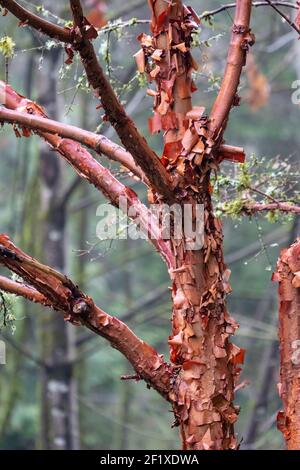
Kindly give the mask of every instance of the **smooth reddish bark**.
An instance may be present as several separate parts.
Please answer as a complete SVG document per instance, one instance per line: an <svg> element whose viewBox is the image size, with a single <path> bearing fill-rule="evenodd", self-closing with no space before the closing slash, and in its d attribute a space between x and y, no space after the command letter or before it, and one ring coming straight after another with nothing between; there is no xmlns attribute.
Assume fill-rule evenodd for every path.
<svg viewBox="0 0 300 470"><path fill-rule="evenodd" d="M58 134L54 134L42 131L36 132L67 161L76 171L81 177L85 179L103 193L114 206L119 207L120 200L125 200L127 204L127 211L133 222L137 222L143 231L149 235L149 240L161 255L169 267L173 265L173 256L168 241L164 241L161 237L159 228L154 222L149 211L145 205L141 203L137 195L134 191L117 180L108 169L103 166L84 148L73 140L61 138ZM37 104L19 94L8 85L0 81L0 94L1 100L6 107L12 109L16 110L21 113L19 122L17 123L21 125L21 133L18 134L19 138L22 134L27 137L31 134L28 128L22 126L26 120L26 114L34 119L35 115L41 118L47 118L44 110ZM12 122L16 122L16 114L13 119L9 118L8 121ZM4 119L4 111L1 118Z"/></svg>

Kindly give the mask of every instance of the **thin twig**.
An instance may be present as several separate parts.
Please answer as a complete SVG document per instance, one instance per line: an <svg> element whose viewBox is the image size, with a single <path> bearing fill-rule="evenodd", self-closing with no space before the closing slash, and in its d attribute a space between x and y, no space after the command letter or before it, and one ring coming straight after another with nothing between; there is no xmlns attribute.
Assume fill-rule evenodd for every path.
<svg viewBox="0 0 300 470"><path fill-rule="evenodd" d="M290 20L290 18L278 8L277 7L274 2L273 2L270 0L266 0L269 5L291 26L298 34L299 36L300 34L300 30L294 22Z"/></svg>

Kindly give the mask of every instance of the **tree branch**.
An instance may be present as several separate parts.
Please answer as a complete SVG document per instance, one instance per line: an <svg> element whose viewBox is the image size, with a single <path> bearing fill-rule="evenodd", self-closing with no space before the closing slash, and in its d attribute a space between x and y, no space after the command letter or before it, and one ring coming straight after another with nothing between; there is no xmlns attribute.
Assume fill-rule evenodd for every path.
<svg viewBox="0 0 300 470"><path fill-rule="evenodd" d="M118 134L124 146L131 154L136 162L142 169L148 178L154 189L169 201L174 201L171 177L154 151L150 148L145 139L139 132L134 123L126 113L104 73L99 63L93 46L90 39L97 38L97 32L93 26L89 24L83 14L80 2L78 0L70 2L74 20L74 27L71 31L64 28L58 27L47 21L43 20L22 7L13 0L0 0L0 5L6 8L18 18L27 23L39 31L51 37L54 37L66 43L70 43L75 50L79 52L90 85L93 89L95 93L101 100L102 105L108 118Z"/></svg>
<svg viewBox="0 0 300 470"><path fill-rule="evenodd" d="M247 204L247 206L245 210L250 215L258 212L269 211L273 211L277 210L282 212L300 214L300 206L293 205L288 203L278 202L274 203L265 204L261 203L253 203Z"/></svg>
<svg viewBox="0 0 300 470"><path fill-rule="evenodd" d="M227 63L221 87L216 100L213 106L210 117L210 135L212 139L220 141L225 129L231 108L234 104L243 67L246 63L246 54L250 46L254 44L254 37L250 31L250 21L252 5L252 0L238 0L236 4L236 9L230 45L227 59Z"/></svg>
<svg viewBox="0 0 300 470"><path fill-rule="evenodd" d="M76 171L80 177L84 178L102 192L107 199L116 207L120 207L120 201L126 201L127 207L126 206L127 214L133 222L138 224L151 242L166 262L169 268L173 265L173 255L168 241L164 241L161 237L160 230L150 212L144 204L142 204L137 195L132 189L124 185L113 176L108 169L102 166L88 151L72 140L60 138L57 134L51 134L47 132L36 132L69 163ZM21 112L22 120L26 112L32 117L37 116L43 118L47 118L43 109L35 103L18 94L9 86L0 81L0 101L10 108ZM22 133L28 137L28 129L24 128Z"/></svg>
<svg viewBox="0 0 300 470"><path fill-rule="evenodd" d="M70 0L70 4L72 10L76 35L73 44L74 49L79 53L90 85L101 100L102 105L109 120L115 129L125 147L131 154L136 162L142 169L148 178L154 189L170 201L174 200L174 196L170 176L158 157L155 153L148 145L144 137L140 134L131 118L127 115L125 110L116 96L99 63L93 46L90 39L91 35L86 33L87 21L84 17L80 1L78 0ZM95 31L95 37L98 33Z"/></svg>
<svg viewBox="0 0 300 470"><path fill-rule="evenodd" d="M20 282L16 282L9 279L3 276L0 276L0 290L25 298L35 303L38 303L49 307L50 304L45 296L32 287Z"/></svg>
<svg viewBox="0 0 300 470"><path fill-rule="evenodd" d="M277 427L282 432L286 442L287 450L300 450L300 370L299 366L300 360L300 287L300 239L298 238L294 244L287 249L282 250L280 257L277 264L277 269L272 279L279 282L278 294L279 306L279 329L280 351L280 382L278 385L278 391L283 403L283 411L278 412L277 421Z"/></svg>
<svg viewBox="0 0 300 470"><path fill-rule="evenodd" d="M236 7L236 2L233 2L222 6L213 10L204 12L200 15L199 16L200 19L207 19L210 17L214 16L219 13L223 12L229 9L232 9ZM298 9L297 5L291 2L279 1L272 1L272 5L277 5L286 7L294 9ZM267 1L258 1L256 2L252 2L252 6L255 7L267 6L271 3Z"/></svg>
<svg viewBox="0 0 300 470"><path fill-rule="evenodd" d="M24 112L8 110L9 109L0 108L0 121L19 125L35 131L39 131L57 135L63 138L69 138L84 145L98 153L99 155L103 154L112 160L119 163L125 167L136 176L144 182L146 178L143 172L135 163L131 155L118 145L114 143L104 136L96 134L92 132L86 131L77 127L58 122L47 118L29 114L25 114ZM0 80L0 96L1 94L1 87L7 86L2 82Z"/></svg>
<svg viewBox="0 0 300 470"><path fill-rule="evenodd" d="M168 400L171 374L169 367L153 348L139 338L122 322L116 318L109 315L95 305L92 299L85 294L69 279L64 275L47 266L43 265L17 248L6 235L0 235L0 264L4 265L11 271L22 277L33 289L29 292L30 288L24 285L21 289L19 284L1 279L1 288L17 295L21 295L28 299L31 294L34 301L40 301L44 306L46 298L46 304L56 310L63 312L65 320L77 325L83 325L106 339L129 360L137 374Z"/></svg>
<svg viewBox="0 0 300 470"><path fill-rule="evenodd" d="M59 26L39 17L23 7L14 0L0 0L0 5L11 13L17 18L21 21L22 25L26 24L43 33L50 37L58 40L65 43L71 43L73 40L73 36L72 32L70 28L64 28Z"/></svg>

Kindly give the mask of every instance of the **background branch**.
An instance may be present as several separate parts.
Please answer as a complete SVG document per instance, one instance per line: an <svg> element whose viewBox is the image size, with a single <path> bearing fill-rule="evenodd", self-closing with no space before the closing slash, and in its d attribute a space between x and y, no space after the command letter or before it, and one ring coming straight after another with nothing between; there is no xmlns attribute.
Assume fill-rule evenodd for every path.
<svg viewBox="0 0 300 470"><path fill-rule="evenodd" d="M58 40L65 43L72 43L72 33L70 29L61 27L46 20L31 12L23 7L14 0L0 0L0 5L11 13L22 22L23 25L27 24L40 32L45 34L50 37Z"/></svg>

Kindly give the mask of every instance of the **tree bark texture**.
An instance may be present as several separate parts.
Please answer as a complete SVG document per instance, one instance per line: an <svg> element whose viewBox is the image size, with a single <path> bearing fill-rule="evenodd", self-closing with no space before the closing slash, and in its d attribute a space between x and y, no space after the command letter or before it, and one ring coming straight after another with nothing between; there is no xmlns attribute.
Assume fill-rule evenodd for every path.
<svg viewBox="0 0 300 470"><path fill-rule="evenodd" d="M277 421L278 427L282 432L285 439L287 450L300 450L300 239L298 238L296 242L289 248L282 251L277 267L277 272L274 276L279 282L279 328L280 350L281 361L280 366L280 382L278 386L279 393L283 403L283 411L279 412Z"/></svg>

